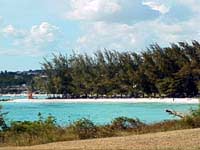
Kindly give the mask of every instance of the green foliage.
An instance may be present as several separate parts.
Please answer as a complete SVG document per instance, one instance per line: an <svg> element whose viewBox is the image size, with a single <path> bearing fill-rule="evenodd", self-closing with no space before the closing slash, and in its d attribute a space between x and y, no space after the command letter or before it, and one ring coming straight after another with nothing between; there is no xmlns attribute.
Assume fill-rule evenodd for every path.
<svg viewBox="0 0 200 150"><path fill-rule="evenodd" d="M79 139L82 139L95 138L97 133L97 128L93 123L93 122L85 118L81 119L75 122L70 126L75 134L78 135Z"/></svg>
<svg viewBox="0 0 200 150"><path fill-rule="evenodd" d="M91 97L125 97L135 97L147 95L149 97L160 95L168 97L193 97L199 94L200 67L200 50L198 41L193 41L191 45L187 43L171 44L171 46L163 48L156 44L149 47L147 51L140 54L138 54L131 52L119 52L106 50L102 52L100 51L96 52L94 56L88 56L87 54L81 55L82 54L77 55L75 54L68 57L61 55L55 56L54 54L51 60L45 60L42 65L46 76L46 78L37 77L36 82L37 88L51 94L63 94L64 97L84 98Z"/></svg>
<svg viewBox="0 0 200 150"><path fill-rule="evenodd" d="M5 115L8 113L3 113L2 110L2 106L0 106L0 130L6 130L8 128L6 123L5 120Z"/></svg>
<svg viewBox="0 0 200 150"><path fill-rule="evenodd" d="M192 110L190 115L186 116L183 121L185 122L183 123L185 123L191 127L194 128L199 128L200 126L200 104L199 107L197 110Z"/></svg>
<svg viewBox="0 0 200 150"><path fill-rule="evenodd" d="M163 79L162 79L157 82L157 86L159 90L160 93L164 94L168 97L182 97L183 93L182 91L183 91L181 87L181 83L179 79L175 78L168 77Z"/></svg>
<svg viewBox="0 0 200 150"><path fill-rule="evenodd" d="M112 128L116 130L124 130L137 128L146 125L138 120L140 119L134 119L126 117L117 117L119 118L115 118L111 123L111 128Z"/></svg>
<svg viewBox="0 0 200 150"><path fill-rule="evenodd" d="M8 143L14 143L18 145L29 145L55 141L55 139L59 139L58 138L56 134L57 133L61 130L56 124L55 118L51 116L47 117L46 119L42 119L42 117L39 113L39 119L36 121L17 121L11 122L11 124L8 128L8 129L4 131L4 141L6 141Z"/></svg>
<svg viewBox="0 0 200 150"><path fill-rule="evenodd" d="M20 71L15 72L1 71L0 74L0 93L3 94L19 94L27 90L27 89L35 91L35 85L34 78L35 78L42 75L43 73L43 71L41 70L28 70L30 71L26 71L18 72Z"/></svg>
<svg viewBox="0 0 200 150"><path fill-rule="evenodd" d="M102 51L98 51L91 56L84 54L74 54L69 56L65 55L53 55L51 59L44 59L42 66L42 70L38 70L25 72L9 72L5 71L0 73L0 93L20 93L28 89L33 91L37 91L53 94L62 94L63 98L67 98L110 97L142 97L144 96L153 97L157 95L168 97L194 97L198 96L200 89L200 44L196 41L192 41L192 45L181 41L177 44L171 44L171 46L162 48L158 44L150 45L147 50L139 54L132 52L121 52L106 50ZM25 87L21 85L26 85Z"/></svg>
<svg viewBox="0 0 200 150"><path fill-rule="evenodd" d="M56 126L55 118L51 116L48 117L44 120L38 119L40 120L32 122L30 121L18 121L12 122L10 128L9 126L9 130L13 133L18 134L28 133L26 134L37 136L41 134L41 133L44 134L49 134L47 133L51 130L53 130L57 127Z"/></svg>
<svg viewBox="0 0 200 150"><path fill-rule="evenodd" d="M0 87L4 87L14 85L20 85L25 84L25 83L30 81L30 78L26 75L21 76L17 76L17 74L9 72L0 72Z"/></svg>
<svg viewBox="0 0 200 150"><path fill-rule="evenodd" d="M195 117L200 118L200 104L199 107L197 110L192 110L191 112L191 116L197 118Z"/></svg>
<svg viewBox="0 0 200 150"><path fill-rule="evenodd" d="M107 124L109 125L101 125L97 126L97 132L96 137L98 138L109 137L118 136L118 134L120 131L119 132L112 128L111 125Z"/></svg>

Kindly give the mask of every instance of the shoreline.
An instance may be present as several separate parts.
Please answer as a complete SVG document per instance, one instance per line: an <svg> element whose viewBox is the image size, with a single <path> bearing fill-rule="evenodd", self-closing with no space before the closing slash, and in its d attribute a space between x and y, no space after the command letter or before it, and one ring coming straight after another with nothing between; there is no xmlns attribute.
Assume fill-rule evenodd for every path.
<svg viewBox="0 0 200 150"><path fill-rule="evenodd" d="M5 102L12 103L161 103L178 104L200 104L200 100L197 98L123 98L115 99L109 98L111 99L106 98L104 99L16 99L7 101Z"/></svg>

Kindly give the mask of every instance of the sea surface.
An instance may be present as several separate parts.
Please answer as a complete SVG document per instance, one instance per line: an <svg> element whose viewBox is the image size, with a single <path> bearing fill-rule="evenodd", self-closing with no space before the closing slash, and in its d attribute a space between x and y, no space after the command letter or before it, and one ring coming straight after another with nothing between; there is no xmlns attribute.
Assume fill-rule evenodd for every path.
<svg viewBox="0 0 200 150"><path fill-rule="evenodd" d="M0 102L1 100L5 100L20 99L27 99L28 98L28 94L22 94L24 95L16 94L17 95L13 94L11 95L0 95ZM44 99L48 98L48 95L45 94L41 95L43 94L40 94L32 96L37 99Z"/></svg>
<svg viewBox="0 0 200 150"><path fill-rule="evenodd" d="M176 111L187 113L192 109L196 109L199 105L191 104L178 104L156 103L137 103L133 104L127 103L20 103L4 102L0 102L3 107L3 112L9 112L6 116L6 121L10 123L12 121L22 121L27 120L32 121L38 119L38 113L42 114L45 119L48 115L52 115L56 118L58 125L65 126L72 122L82 118L87 118L91 120L97 124L105 124L110 123L113 119L117 117L124 116L134 118L138 118L142 121L146 123L153 123L161 121L173 119L178 119L172 116L165 112L166 109L172 109Z"/></svg>

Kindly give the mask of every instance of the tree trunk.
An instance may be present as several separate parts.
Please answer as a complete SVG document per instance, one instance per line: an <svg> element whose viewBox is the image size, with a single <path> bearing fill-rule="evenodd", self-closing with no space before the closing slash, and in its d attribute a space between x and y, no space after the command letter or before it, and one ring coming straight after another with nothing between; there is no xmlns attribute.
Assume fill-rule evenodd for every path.
<svg viewBox="0 0 200 150"><path fill-rule="evenodd" d="M184 118L185 116L185 115L179 112L177 112L173 110L168 110L167 108L166 112L170 114L171 115L172 115L176 116L180 118Z"/></svg>

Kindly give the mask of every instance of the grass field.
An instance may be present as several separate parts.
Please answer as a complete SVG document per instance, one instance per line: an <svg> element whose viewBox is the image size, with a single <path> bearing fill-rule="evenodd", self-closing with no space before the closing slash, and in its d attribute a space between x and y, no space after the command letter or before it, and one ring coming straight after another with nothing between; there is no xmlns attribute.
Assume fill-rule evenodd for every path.
<svg viewBox="0 0 200 150"><path fill-rule="evenodd" d="M191 129L187 130L184 130L165 132L147 134L122 137L106 138L101 139L83 140L74 141L60 142L53 143L41 145L32 146L28 147L4 147L0 148L0 150L77 150L81 149L83 150L87 150L94 149L92 150L101 149L108 149L115 150L120 149L120 150L124 149L131 150L200 150L200 129Z"/></svg>

